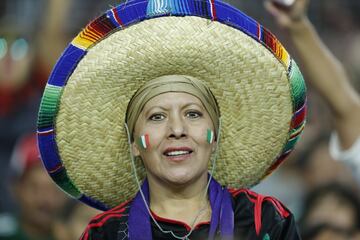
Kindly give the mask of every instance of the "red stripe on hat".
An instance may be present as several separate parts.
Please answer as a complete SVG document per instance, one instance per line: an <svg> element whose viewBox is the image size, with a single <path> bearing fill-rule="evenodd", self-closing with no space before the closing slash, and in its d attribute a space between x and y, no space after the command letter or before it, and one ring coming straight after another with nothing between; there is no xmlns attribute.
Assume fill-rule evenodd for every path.
<svg viewBox="0 0 360 240"><path fill-rule="evenodd" d="M104 16L101 16L101 17L97 19L91 23L89 24L89 28L90 28L98 33L100 37L102 37L109 33L113 28L109 23L108 19Z"/></svg>
<svg viewBox="0 0 360 240"><path fill-rule="evenodd" d="M295 114L295 115L292 120L291 125L292 128L296 128L301 124L302 124L305 119L307 110L307 107L305 103L304 106L296 113Z"/></svg>
<svg viewBox="0 0 360 240"><path fill-rule="evenodd" d="M278 158L275 163L272 164L268 170L267 169L266 175L268 175L273 171L288 157L291 152L292 151L289 151L285 153Z"/></svg>
<svg viewBox="0 0 360 240"><path fill-rule="evenodd" d="M213 14L212 19L215 20L217 19L215 5L214 0L212 0L210 1L211 5L212 6L210 6L212 10L212 16Z"/></svg>
<svg viewBox="0 0 360 240"><path fill-rule="evenodd" d="M124 26L122 21L119 16L117 9L118 8L113 8L112 11L116 20L121 27L123 28Z"/></svg>
<svg viewBox="0 0 360 240"><path fill-rule="evenodd" d="M87 28L87 32L88 34L93 36L97 38L98 39L99 39L104 36L104 33L101 32L96 29L96 25L94 24L90 24Z"/></svg>
<svg viewBox="0 0 360 240"><path fill-rule="evenodd" d="M39 131L36 133L40 136L45 136L53 134L54 130L55 129L49 129L51 130L43 131Z"/></svg>
<svg viewBox="0 0 360 240"><path fill-rule="evenodd" d="M58 165L53 169L52 169L47 172L51 173L51 174L56 172L62 168L64 167L62 166L64 165L60 164Z"/></svg>

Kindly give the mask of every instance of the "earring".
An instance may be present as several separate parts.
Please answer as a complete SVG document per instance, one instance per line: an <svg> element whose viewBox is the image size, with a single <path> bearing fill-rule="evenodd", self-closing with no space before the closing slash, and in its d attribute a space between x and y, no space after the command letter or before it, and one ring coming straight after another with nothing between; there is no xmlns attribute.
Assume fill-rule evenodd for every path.
<svg viewBox="0 0 360 240"><path fill-rule="evenodd" d="M147 149L151 147L150 146L149 135L147 134L143 135L142 134L139 138L139 144L143 149Z"/></svg>
<svg viewBox="0 0 360 240"><path fill-rule="evenodd" d="M207 142L210 144L212 144L214 140L214 133L211 129L207 129Z"/></svg>

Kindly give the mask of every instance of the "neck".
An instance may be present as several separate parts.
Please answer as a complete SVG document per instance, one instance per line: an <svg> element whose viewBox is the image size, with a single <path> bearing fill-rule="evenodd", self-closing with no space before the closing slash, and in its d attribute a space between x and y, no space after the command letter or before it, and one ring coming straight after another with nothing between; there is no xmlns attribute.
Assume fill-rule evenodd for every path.
<svg viewBox="0 0 360 240"><path fill-rule="evenodd" d="M155 214L162 217L180 221L187 223L191 227L195 226L198 222L210 221L211 215L211 209L206 192L207 182L208 181L207 174L202 175L199 179L193 181L193 182L180 185L161 182L149 177L148 177L150 193L150 208Z"/></svg>

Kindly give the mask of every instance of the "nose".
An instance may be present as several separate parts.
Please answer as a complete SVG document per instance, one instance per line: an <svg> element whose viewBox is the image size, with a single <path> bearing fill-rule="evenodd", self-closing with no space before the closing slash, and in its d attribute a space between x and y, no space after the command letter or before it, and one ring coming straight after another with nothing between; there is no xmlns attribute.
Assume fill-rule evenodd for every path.
<svg viewBox="0 0 360 240"><path fill-rule="evenodd" d="M175 115L173 115L168 122L169 126L169 129L168 138L178 139L187 137L187 128L186 124L182 118L177 114Z"/></svg>

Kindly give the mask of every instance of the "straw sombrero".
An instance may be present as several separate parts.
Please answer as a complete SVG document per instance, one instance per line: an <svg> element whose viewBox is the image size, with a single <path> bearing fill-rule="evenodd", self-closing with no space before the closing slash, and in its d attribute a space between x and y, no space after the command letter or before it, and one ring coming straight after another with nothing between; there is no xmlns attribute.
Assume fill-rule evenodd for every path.
<svg viewBox="0 0 360 240"><path fill-rule="evenodd" d="M303 78L296 64L276 38L258 23L230 5L216 0L134 0L110 10L89 24L68 46L58 61L50 77L43 96L38 119L38 139L42 160L51 177L65 192L94 207L105 210L133 197L137 190L132 171L126 134L124 129L125 113L129 100L137 89L147 81L163 75L175 74L192 76L205 81L217 98L222 116L222 135L215 177L221 184L231 187L249 187L257 183L279 165L291 151L304 126L305 112L305 87ZM136 165L139 176L145 177L145 171L140 160Z"/></svg>

